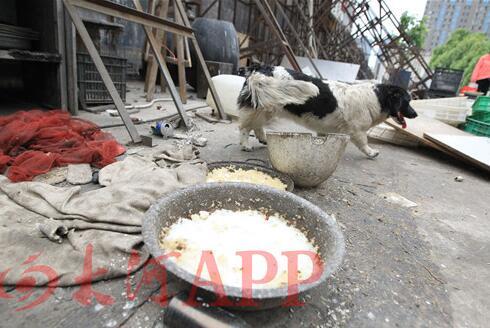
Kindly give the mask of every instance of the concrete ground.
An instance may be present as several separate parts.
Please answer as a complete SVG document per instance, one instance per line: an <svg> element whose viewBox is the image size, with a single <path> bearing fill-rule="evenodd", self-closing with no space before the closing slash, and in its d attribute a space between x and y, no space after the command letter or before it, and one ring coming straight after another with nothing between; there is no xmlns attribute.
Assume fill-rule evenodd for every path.
<svg viewBox="0 0 490 328"><path fill-rule="evenodd" d="M281 308L260 312L236 314L254 326L274 327L487 327L490 320L490 232L489 203L490 187L488 174L456 161L439 152L423 148L407 148L386 144L375 144L382 154L374 160L369 160L350 143L333 176L316 189L296 189L295 193L317 205L336 218L345 236L347 249L343 266L327 283L306 295L306 306L291 309ZM101 309L93 306L83 307L70 300L70 288L57 289L55 300L42 305L28 313L16 313L3 302L0 307L1 326L49 326L162 327L161 315L166 311L149 299L158 292L158 286L143 289L137 300L129 305L125 296L125 282L123 278L94 284L94 289L121 296L114 305ZM239 150L237 124L212 124L194 117L195 126L192 134L205 136L209 144L201 150L201 158L208 161L259 159L268 162L267 148L253 141L257 149L250 154ZM389 192L394 192L416 203L417 207L407 208L387 201L382 195ZM106 114L83 114L82 116L102 125L120 122L118 118L111 118ZM174 110L169 102L166 111L152 109L140 112L137 116L154 118ZM130 141L123 127L109 129L123 144ZM297 129L281 122L272 128L284 130ZM141 133L148 134L150 124L142 124L137 127ZM455 176L462 176L465 181L455 182Z"/></svg>
<svg viewBox="0 0 490 328"><path fill-rule="evenodd" d="M376 160L369 160L350 143L334 175L317 189L299 190L295 192L336 217L345 234L347 242L347 255L342 269L332 281L331 289L319 292L320 300L318 314L322 313L322 305L331 308L315 320L305 308L298 311L307 316L298 321L307 325L334 326L340 322L350 327L383 326L486 327L490 316L490 302L487 298L490 293L490 229L488 196L490 191L488 175L449 158L435 151L417 148L411 149L385 144L374 145L382 152ZM258 149L252 153L241 153L237 144L237 126L233 124L212 132L204 135L214 141L217 137L223 141L211 144L201 156L207 160L241 160L252 158L268 159L266 148L256 143ZM409 209L387 202L381 195L392 191L418 204L415 208ZM464 182L455 182L455 176L464 176Z"/></svg>

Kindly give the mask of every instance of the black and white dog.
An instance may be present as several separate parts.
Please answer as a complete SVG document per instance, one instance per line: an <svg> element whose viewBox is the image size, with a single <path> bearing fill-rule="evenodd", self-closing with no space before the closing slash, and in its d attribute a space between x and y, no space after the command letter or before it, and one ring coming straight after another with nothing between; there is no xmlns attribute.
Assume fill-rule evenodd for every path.
<svg viewBox="0 0 490 328"><path fill-rule="evenodd" d="M409 104L411 98L407 91L397 86L370 83L348 84L330 81L326 82L310 76L278 66L274 67L263 66L253 70L248 76L238 98L240 121L241 146L244 151L252 151L249 141L249 134L252 129L260 142L266 143L266 139L263 126L274 117L286 117L306 127L315 131L320 135L330 133L342 133L349 134L353 143L364 153L372 159L380 153L368 145L367 138L367 131L372 127L382 122L391 116L401 125L405 127L405 118L414 118L418 115Z"/></svg>

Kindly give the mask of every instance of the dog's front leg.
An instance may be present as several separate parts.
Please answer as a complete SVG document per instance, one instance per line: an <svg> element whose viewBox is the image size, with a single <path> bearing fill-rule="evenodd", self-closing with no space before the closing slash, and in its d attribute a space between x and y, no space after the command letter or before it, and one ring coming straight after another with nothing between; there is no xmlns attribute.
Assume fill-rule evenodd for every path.
<svg viewBox="0 0 490 328"><path fill-rule="evenodd" d="M259 128L254 128L254 132L256 137L259 141L261 143L265 145L267 144L265 131L264 131L263 127L257 127Z"/></svg>
<svg viewBox="0 0 490 328"><path fill-rule="evenodd" d="M368 140L366 132L358 132L352 135L351 136L351 141L364 153L369 157L373 159L379 155L379 151L370 147L368 144Z"/></svg>

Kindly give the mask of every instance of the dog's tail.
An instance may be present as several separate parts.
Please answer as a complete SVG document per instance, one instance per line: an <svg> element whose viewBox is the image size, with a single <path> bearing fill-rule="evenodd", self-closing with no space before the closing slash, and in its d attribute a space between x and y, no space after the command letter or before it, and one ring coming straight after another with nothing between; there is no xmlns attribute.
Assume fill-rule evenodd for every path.
<svg viewBox="0 0 490 328"><path fill-rule="evenodd" d="M255 109L259 108L272 110L279 107L280 108L288 104L303 104L309 99L319 94L319 89L314 83L298 80L294 80L278 79L264 75L260 73L253 73L248 77L240 94L238 102L241 107L249 106Z"/></svg>

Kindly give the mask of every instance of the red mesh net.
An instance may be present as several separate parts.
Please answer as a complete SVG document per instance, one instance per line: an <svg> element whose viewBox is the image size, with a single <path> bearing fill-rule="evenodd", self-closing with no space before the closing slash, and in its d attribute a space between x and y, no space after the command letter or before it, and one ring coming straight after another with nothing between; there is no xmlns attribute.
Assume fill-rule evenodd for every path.
<svg viewBox="0 0 490 328"><path fill-rule="evenodd" d="M31 110L29 111L21 111L8 116L0 117L0 174L7 170L7 176L14 182L31 180L34 176L48 172L53 167L77 163L89 163L98 167L102 167L114 162L116 157L124 153L126 149L116 141L111 134L103 132L93 123L80 119L71 117L68 113L60 111L49 111Z"/></svg>

